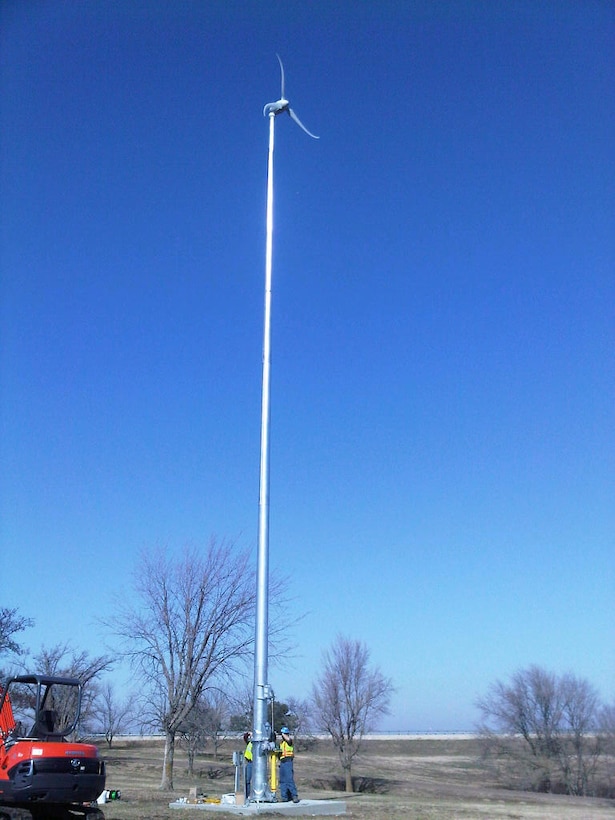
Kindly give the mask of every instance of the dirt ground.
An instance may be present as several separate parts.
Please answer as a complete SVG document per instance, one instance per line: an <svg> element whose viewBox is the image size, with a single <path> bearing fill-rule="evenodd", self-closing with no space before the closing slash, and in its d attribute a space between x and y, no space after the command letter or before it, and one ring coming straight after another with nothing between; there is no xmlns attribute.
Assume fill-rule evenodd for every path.
<svg viewBox="0 0 615 820"><path fill-rule="evenodd" d="M326 741L318 741L313 749L298 753L295 762L295 777L300 797L314 799L325 798L346 800L346 817L358 820L481 820L504 818L519 820L615 820L615 801L508 791L498 786L479 765L477 741L451 737L422 739L401 738L366 741L364 750L353 771L362 792L349 795L342 790L341 770L335 752ZM179 811L168 807L170 802L189 794L190 786L196 786L199 793L216 796L233 791L232 751L241 749L241 743L224 743L217 760L207 752L196 759L194 777L188 777L186 757L180 750L176 755L173 792L160 792L162 746L159 741L116 741L111 749L100 747L107 762L107 789L121 789L121 799L102 805L107 820L204 820L208 817L230 817L235 815L186 809Z"/></svg>

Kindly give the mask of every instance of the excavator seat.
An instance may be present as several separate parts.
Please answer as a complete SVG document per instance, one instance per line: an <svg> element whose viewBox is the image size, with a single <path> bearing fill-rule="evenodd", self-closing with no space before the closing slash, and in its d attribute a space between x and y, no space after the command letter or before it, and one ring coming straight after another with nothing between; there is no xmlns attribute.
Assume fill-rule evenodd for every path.
<svg viewBox="0 0 615 820"><path fill-rule="evenodd" d="M54 733L55 724L57 719L57 713L53 710L46 709L40 711L37 719L31 729L28 736L32 738L36 738L48 740L58 740L62 739L62 735Z"/></svg>

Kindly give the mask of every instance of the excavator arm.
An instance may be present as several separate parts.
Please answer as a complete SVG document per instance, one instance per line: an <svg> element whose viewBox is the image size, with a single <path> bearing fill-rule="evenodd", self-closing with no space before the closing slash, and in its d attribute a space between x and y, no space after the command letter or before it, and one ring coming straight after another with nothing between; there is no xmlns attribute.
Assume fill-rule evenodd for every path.
<svg viewBox="0 0 615 820"><path fill-rule="evenodd" d="M0 734L3 742L14 730L16 725L10 698L7 692L6 695L2 700L2 707L0 711ZM0 688L0 698L2 698L2 691Z"/></svg>

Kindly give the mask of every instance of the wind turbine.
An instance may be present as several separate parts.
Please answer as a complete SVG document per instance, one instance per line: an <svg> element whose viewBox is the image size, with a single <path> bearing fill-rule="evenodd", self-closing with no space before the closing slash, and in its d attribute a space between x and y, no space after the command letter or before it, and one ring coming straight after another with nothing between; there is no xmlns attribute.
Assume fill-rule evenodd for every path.
<svg viewBox="0 0 615 820"><path fill-rule="evenodd" d="M272 249L273 229L273 167L275 120L277 115L286 112L303 131L314 139L319 139L304 126L291 108L285 93L285 82L284 69L281 58L277 55L280 64L281 74L281 95L279 100L265 105L263 115L269 117L269 143L267 177L265 288L262 387L259 509L256 608L254 677L253 761L252 782L250 800L258 802L273 802L276 796L268 789L266 752L271 749L270 736L274 727L267 722L268 704L273 699L273 692L268 682L268 620L269 598L269 441L270 419L270 370Z"/></svg>
<svg viewBox="0 0 615 820"><path fill-rule="evenodd" d="M283 64L279 55L276 55L280 64L281 74L281 96L279 100L275 102L269 103L264 106L264 116L271 115L275 116L286 111L289 115L304 132L314 139L320 139L306 128L292 109L288 100L285 96L285 76ZM270 162L271 160L271 151L270 153ZM272 170L271 165L269 170Z"/></svg>

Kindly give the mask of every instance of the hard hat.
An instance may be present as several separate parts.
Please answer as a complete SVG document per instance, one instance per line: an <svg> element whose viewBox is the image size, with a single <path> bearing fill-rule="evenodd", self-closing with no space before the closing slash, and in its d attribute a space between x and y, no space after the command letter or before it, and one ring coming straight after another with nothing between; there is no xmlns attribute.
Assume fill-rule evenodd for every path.
<svg viewBox="0 0 615 820"><path fill-rule="evenodd" d="M288 727L285 726L280 729L281 734L289 734L289 730Z"/></svg>

